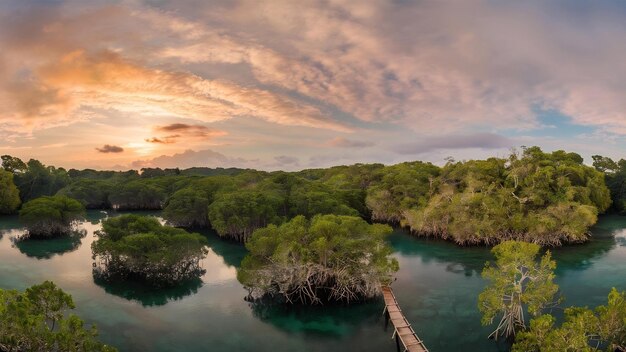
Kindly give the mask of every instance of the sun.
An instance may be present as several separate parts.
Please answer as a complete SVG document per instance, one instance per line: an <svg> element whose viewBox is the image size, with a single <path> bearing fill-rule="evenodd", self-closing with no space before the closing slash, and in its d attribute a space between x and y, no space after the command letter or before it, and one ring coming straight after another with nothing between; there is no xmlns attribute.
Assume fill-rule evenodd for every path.
<svg viewBox="0 0 626 352"><path fill-rule="evenodd" d="M137 154L141 156L147 156L152 154L155 150L156 149L153 143L143 142L131 142L126 145L127 148L132 150Z"/></svg>

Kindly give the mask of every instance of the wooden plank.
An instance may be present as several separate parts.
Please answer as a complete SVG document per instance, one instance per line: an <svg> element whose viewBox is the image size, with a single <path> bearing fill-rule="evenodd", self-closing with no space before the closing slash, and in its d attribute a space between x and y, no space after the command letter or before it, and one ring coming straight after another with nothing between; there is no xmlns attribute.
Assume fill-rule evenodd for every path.
<svg viewBox="0 0 626 352"><path fill-rule="evenodd" d="M392 290L389 286L382 286L383 297L385 302L385 310L389 320L391 321L394 327L394 335L404 347L406 352L429 352L422 340L417 335L406 318L403 314Z"/></svg>

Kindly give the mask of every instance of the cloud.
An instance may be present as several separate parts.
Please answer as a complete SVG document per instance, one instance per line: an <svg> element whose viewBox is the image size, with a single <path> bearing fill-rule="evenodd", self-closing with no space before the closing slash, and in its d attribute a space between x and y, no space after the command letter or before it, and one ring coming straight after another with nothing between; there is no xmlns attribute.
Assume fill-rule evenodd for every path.
<svg viewBox="0 0 626 352"><path fill-rule="evenodd" d="M184 138L193 138L193 149L203 140L182 133L150 130L150 126L182 121L190 125L212 125L230 133L224 142L249 148L265 160L273 161L277 145L301 148L303 164L322 145L346 149L346 161L358 160L359 144L374 140L378 146L397 142L404 134L467 136L482 130L502 135L533 135L532 130L549 128L538 115L551 110L567 116L573 124L586 126L589 132L626 136L626 41L615 40L626 36L626 7L618 2L573 2L568 0L500 2L483 0L350 2L345 0L259 1L248 0L199 2L122 0L114 2L66 0L50 2L23 1L15 5L0 5L0 133L6 143L26 143L44 130L55 136L54 127L74 124L98 145L111 142L129 147L138 138L151 142L145 153L162 152ZM120 138L111 140L98 135L98 125L112 126L122 119L128 128L120 128ZM404 154L448 144L430 137L416 145L398 147ZM311 132L307 140L275 135L267 123L281 125L281 131L293 128L293 136ZM360 142L357 137L335 138L337 130L372 137ZM263 130L251 131L243 121L262 120ZM66 157L78 142L74 141L57 152ZM32 146L56 143L58 139L32 142ZM571 143L563 137L558 143Z"/></svg>
<svg viewBox="0 0 626 352"><path fill-rule="evenodd" d="M114 6L83 5L74 11L66 11L63 4L23 12L16 16L0 14L0 46L6 49L0 56L0 72L9 73L0 75L0 124L6 129L39 129L82 121L90 111L114 111L142 116L171 116L211 122L238 117L255 117L279 124L346 131L352 130L346 124L336 121L314 105L282 93L221 78L208 78L171 65L159 65L159 59L150 55L151 45L166 46L165 40L193 40L202 33L198 25L137 5L122 2Z"/></svg>
<svg viewBox="0 0 626 352"><path fill-rule="evenodd" d="M299 160L298 158L289 156L281 155L282 156L278 156L274 157L274 159L278 165L291 165L295 166L299 165Z"/></svg>
<svg viewBox="0 0 626 352"><path fill-rule="evenodd" d="M375 143L371 141L363 141L351 140L341 137L337 137L327 142L327 145L334 147L349 148L361 148L370 147L374 145L375 145Z"/></svg>
<svg viewBox="0 0 626 352"><path fill-rule="evenodd" d="M252 160L241 158L227 156L209 149L196 151L190 149L181 153L177 153L172 155L162 155L155 158L144 160L139 160L132 162L130 166L137 169L142 168L154 167L163 168L168 168L215 167L248 167L259 160Z"/></svg>
<svg viewBox="0 0 626 352"><path fill-rule="evenodd" d="M187 136L207 138L226 135L226 132L219 130L200 125L192 125L180 123L174 123L168 125L160 126L156 126L154 129L155 131L160 132L177 133L179 137L181 134Z"/></svg>
<svg viewBox="0 0 626 352"><path fill-rule="evenodd" d="M202 125L192 125L180 123L172 123L172 124L161 126L156 126L152 129L157 133L161 132L166 133L176 133L163 136L145 139L146 142L164 144L172 144L177 142L179 138L184 138L185 140L192 139L204 140L226 135L227 133L224 131L207 127Z"/></svg>
<svg viewBox="0 0 626 352"><path fill-rule="evenodd" d="M241 0L230 8L238 14L220 21L222 32L211 26L203 26L199 19L223 17L221 11L211 11L215 5L203 9L180 7L169 1L165 6L189 18L193 26L194 39L166 47L159 54L166 58L178 58L181 62L227 63L247 66L257 80L324 102L365 121L392 121L418 129L436 129L441 132L453 133L462 129L483 127L526 129L541 128L535 107L555 109L572 117L576 123L598 127L626 134L625 101L622 93L626 87L626 65L621 59L626 53L626 44L613 40L626 35L625 8L615 3L575 4L567 1L494 3L486 0L457 0L441 2L373 2L358 4L342 1L333 1L323 5L317 1L300 1L297 7L287 0L262 3L250 0ZM482 13L480 18L467 15L474 12Z"/></svg>
<svg viewBox="0 0 626 352"><path fill-rule="evenodd" d="M491 133L478 133L466 135L449 135L433 137L425 137L416 142L410 143L402 144L394 148L397 153L404 154L420 154L442 149L458 149L473 148L490 149L509 148L514 146L516 142L506 137Z"/></svg>
<svg viewBox="0 0 626 352"><path fill-rule="evenodd" d="M167 136L159 138L155 137L145 139L146 142L150 143L167 144L171 144L176 143L177 138L181 136L179 135L170 135L172 136Z"/></svg>
<svg viewBox="0 0 626 352"><path fill-rule="evenodd" d="M124 152L124 149L121 147L113 145L106 144L101 148L95 148L98 152L103 153L120 153Z"/></svg>

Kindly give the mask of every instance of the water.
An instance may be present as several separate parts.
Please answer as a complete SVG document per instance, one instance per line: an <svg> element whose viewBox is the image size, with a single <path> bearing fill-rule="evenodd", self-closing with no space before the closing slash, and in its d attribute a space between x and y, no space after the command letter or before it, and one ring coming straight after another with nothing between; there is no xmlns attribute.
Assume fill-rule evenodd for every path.
<svg viewBox="0 0 626 352"><path fill-rule="evenodd" d="M15 217L0 217L0 287L21 290L50 279L73 296L78 307L77 312L83 319L98 326L103 341L126 351L395 351L395 343L390 339L392 331L384 331L383 304L381 300L349 307L337 306L302 308L251 306L244 299L246 292L236 279L236 268L246 253L241 245L220 240L215 234L206 233L211 251L203 263L208 272L199 280L174 289L156 290L133 284L112 285L94 281L90 246L95 232L106 213L93 211L81 226L86 232L83 237L40 241L15 241L23 232ZM508 348L485 338L490 332L489 327L482 327L476 301L485 284L480 275L484 262L492 258L487 248L462 248L446 242L412 238L402 231L397 231L389 238L401 267L393 287L404 313L432 352L461 350L472 351L499 351ZM604 303L611 286L626 291L626 217L604 217L593 230L594 238L588 244L572 246L552 251L558 264L557 281L566 299L565 305L582 305L593 306Z"/></svg>

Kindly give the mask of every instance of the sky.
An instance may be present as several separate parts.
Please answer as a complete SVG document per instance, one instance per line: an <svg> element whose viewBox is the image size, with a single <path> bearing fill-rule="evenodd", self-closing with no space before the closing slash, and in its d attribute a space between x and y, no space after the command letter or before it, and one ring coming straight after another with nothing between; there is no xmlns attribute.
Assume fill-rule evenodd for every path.
<svg viewBox="0 0 626 352"><path fill-rule="evenodd" d="M507 155L512 147L537 145L548 151L561 149L578 152L589 164L591 155L599 154L619 159L626 154L626 1L543 0L539 1L473 0L300 1L220 0L154 0L104 1L22 0L0 2L0 153L69 168L121 169L149 167L247 167L268 170L292 170L365 162L394 163L419 159L440 164L449 156L459 160Z"/></svg>

